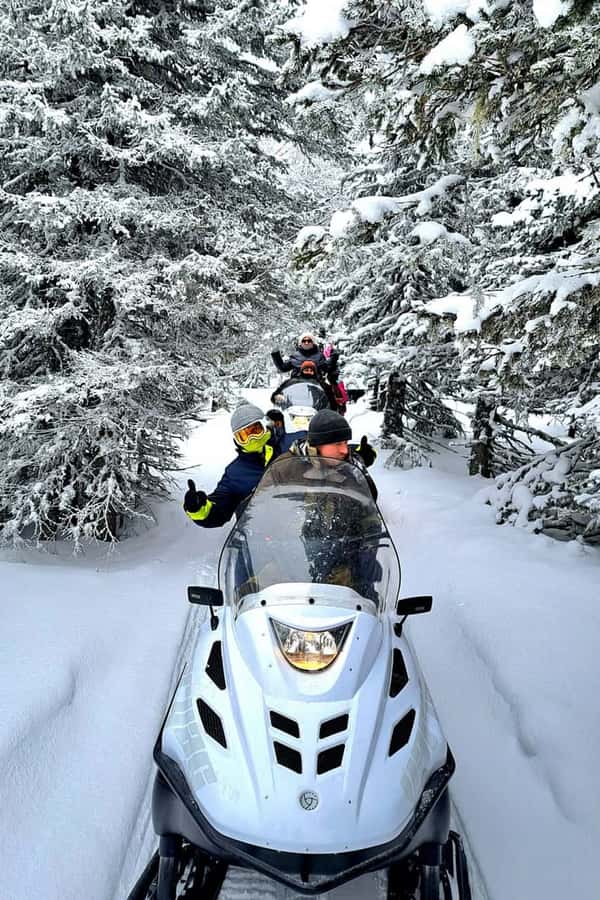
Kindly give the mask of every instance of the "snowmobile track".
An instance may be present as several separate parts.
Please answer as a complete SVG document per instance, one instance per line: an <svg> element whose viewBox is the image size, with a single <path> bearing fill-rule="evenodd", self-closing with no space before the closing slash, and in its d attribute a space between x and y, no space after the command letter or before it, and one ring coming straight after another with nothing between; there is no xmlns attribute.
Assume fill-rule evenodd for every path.
<svg viewBox="0 0 600 900"><path fill-rule="evenodd" d="M298 894L290 888L278 883L259 873L251 870L234 867L230 866L218 900L269 900L307 900L302 895ZM313 900L384 900L386 891L381 889L381 883L385 880L379 877L380 873L370 873L330 891L316 896Z"/></svg>
<svg viewBox="0 0 600 900"><path fill-rule="evenodd" d="M234 867L230 866L218 900L247 900L254 897L264 900L281 900L285 887L252 870Z"/></svg>
<svg viewBox="0 0 600 900"><path fill-rule="evenodd" d="M460 834L467 858L469 869L469 877L472 900L489 900L489 896L483 875L474 852L469 838L469 834L454 802L451 802L451 827Z"/></svg>

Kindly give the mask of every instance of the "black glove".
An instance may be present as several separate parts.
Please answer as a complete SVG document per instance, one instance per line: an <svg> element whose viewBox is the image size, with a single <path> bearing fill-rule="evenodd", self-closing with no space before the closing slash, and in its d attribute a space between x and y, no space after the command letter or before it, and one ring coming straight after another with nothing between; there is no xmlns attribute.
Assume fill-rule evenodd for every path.
<svg viewBox="0 0 600 900"><path fill-rule="evenodd" d="M365 466L370 467L374 462L377 455L373 447L368 443L366 435L361 438L359 447L354 452L360 456Z"/></svg>
<svg viewBox="0 0 600 900"><path fill-rule="evenodd" d="M195 513L199 511L207 502L207 494L203 491L197 491L194 481L190 479L188 482L188 490L185 494L184 498L183 507L186 512Z"/></svg>
<svg viewBox="0 0 600 900"><path fill-rule="evenodd" d="M275 350L271 352L271 356L275 365L277 369L281 372L285 371L283 359L280 350Z"/></svg>

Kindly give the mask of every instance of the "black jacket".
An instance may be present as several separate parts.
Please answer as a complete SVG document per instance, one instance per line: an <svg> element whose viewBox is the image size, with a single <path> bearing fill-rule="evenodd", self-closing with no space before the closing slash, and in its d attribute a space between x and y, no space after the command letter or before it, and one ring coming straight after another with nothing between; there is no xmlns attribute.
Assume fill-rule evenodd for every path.
<svg viewBox="0 0 600 900"><path fill-rule="evenodd" d="M237 456L226 468L214 491L209 494L208 498L213 504L205 519L192 519L200 527L220 527L232 518L240 506L254 491L261 479L267 465L281 454L289 449L293 442L304 437L306 433L301 431L290 434L272 435L267 444L272 452L265 448L260 452L246 452L236 447Z"/></svg>
<svg viewBox="0 0 600 900"><path fill-rule="evenodd" d="M320 374L327 374L330 369L329 362L319 348L313 345L309 350L305 350L301 346L297 346L290 354L287 360L284 360L279 350L273 351L271 355L277 369L281 372L286 372L290 371L299 372L301 366L303 362L310 361L314 363L317 369Z"/></svg>

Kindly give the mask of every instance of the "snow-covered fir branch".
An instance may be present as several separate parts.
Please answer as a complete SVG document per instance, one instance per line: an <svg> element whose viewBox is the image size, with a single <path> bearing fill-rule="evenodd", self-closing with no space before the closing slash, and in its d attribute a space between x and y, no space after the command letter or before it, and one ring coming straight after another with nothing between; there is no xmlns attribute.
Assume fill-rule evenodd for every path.
<svg viewBox="0 0 600 900"><path fill-rule="evenodd" d="M570 424L593 442L600 420L589 404L599 395L600 273L598 250L600 231L600 64L600 8L585 2L542 4L519 0L497 3L349 0L332 20L296 17L291 24L299 67L306 73L312 104L333 103L354 110L361 139L354 141L354 169L343 179L344 198L317 231L306 225L297 238L293 260L305 284L322 297L320 307L345 354L354 361L349 375L362 380L369 371L397 371L405 378L425 378L439 396L473 404L483 390L508 415L495 421L496 468L508 472L536 451L533 434L515 439L512 421L552 432L551 419Z"/></svg>
<svg viewBox="0 0 600 900"><path fill-rule="evenodd" d="M294 7L270 2L98 3L62 0L47 5L20 0L0 11L0 354L2 426L0 433L0 528L4 539L21 535L115 538L124 519L146 513L151 494L164 494L186 415L215 399L227 402L232 369L242 357L248 367L265 365L264 335L274 318L289 316L290 299L284 248L295 235L312 200L289 179L287 154L325 152L323 141L294 121L292 106L286 101L291 89L282 74L286 56L273 35Z"/></svg>

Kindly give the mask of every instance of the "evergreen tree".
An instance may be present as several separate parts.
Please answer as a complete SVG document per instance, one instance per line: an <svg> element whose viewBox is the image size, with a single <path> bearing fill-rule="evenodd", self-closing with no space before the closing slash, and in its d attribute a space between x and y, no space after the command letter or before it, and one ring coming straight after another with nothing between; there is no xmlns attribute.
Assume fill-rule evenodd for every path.
<svg viewBox="0 0 600 900"><path fill-rule="evenodd" d="M326 43L304 41L300 22L296 44L299 66L342 103L359 110L363 133L352 174L345 181L346 201L319 235L311 237L297 263L309 282L323 287L323 309L350 356L362 355L362 371L397 369L416 385L423 378L441 402L450 395L474 404L482 391L498 410L493 438L504 443L495 460L506 471L533 453L533 414L578 419L577 431L597 448L600 272L596 247L600 216L599 142L600 128L600 4L587 2L544 5L525 0L437 3L433 0L349 0L344 9L348 27Z"/></svg>
<svg viewBox="0 0 600 900"><path fill-rule="evenodd" d="M269 2L182 0L140 3L135 0L10 0L0 13L0 313L0 466L0 527L5 540L22 535L114 538L124 517L147 514L146 496L167 492L166 468L173 465L183 414L227 386L231 361L259 352L264 325L282 306L284 294L281 246L297 232L303 203L284 186L285 168L275 149L295 139L284 87L264 35L286 11Z"/></svg>

